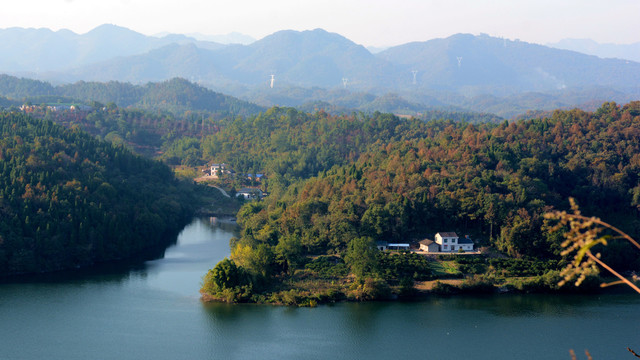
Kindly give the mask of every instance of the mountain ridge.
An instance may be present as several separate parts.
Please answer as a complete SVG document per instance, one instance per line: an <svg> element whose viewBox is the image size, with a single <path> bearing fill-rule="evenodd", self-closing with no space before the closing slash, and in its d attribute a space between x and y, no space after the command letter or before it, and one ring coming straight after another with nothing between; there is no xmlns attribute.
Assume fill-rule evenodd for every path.
<svg viewBox="0 0 640 360"><path fill-rule="evenodd" d="M396 103L401 108L414 108L414 104L431 104L437 106L452 106L474 111L486 112L498 108L498 116L516 116L522 108L517 101L539 105L534 110L546 110L558 107L567 108L609 100L624 102L640 98L640 63L616 59L601 59L592 55L484 35L456 34L448 37L398 45L374 54L364 47L339 34L320 29L303 31L281 30L247 45L224 45L201 42L183 35L168 35L155 42L151 50L133 55L111 58L74 67L70 70L55 70L13 74L60 83L71 83L79 81L116 81L142 84L180 77L217 91L266 106L277 105L297 106L302 104L328 101L341 108L345 103L335 96L337 90L344 90L348 94L368 93L376 97L397 94L380 100L380 104ZM122 34L122 38L146 39L144 35L112 25L103 25L84 35L86 39L103 37L107 34ZM77 58L88 59L99 54L99 50L87 47L83 56L68 51ZM44 57L38 45L47 39L32 42L38 58ZM0 59L0 71L6 71L10 58ZM111 39L101 43L103 47L118 42ZM74 37L74 33L62 31L61 36ZM119 44L121 51L126 52L127 44ZM0 29L0 40L7 35ZM50 30L43 30L42 34L53 34ZM615 98L608 98L603 94L613 94ZM26 31L37 39L36 33ZM275 77L271 89L271 75ZM0 46L9 47L10 41Z"/></svg>

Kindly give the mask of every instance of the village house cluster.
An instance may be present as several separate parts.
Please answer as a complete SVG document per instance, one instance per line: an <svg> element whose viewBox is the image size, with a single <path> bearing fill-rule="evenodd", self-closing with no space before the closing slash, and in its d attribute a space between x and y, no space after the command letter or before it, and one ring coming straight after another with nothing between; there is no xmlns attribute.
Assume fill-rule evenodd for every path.
<svg viewBox="0 0 640 360"><path fill-rule="evenodd" d="M441 232L435 234L435 240L425 239L419 242L420 246L420 250L431 253L438 252L469 252L474 250L474 243L468 235L461 238L454 232Z"/></svg>
<svg viewBox="0 0 640 360"><path fill-rule="evenodd" d="M440 232L435 234L435 240L425 239L419 242L419 250L428 253L449 253L470 252L474 252L474 241L467 235L461 238L454 232ZM404 250L409 251L411 247L409 243L389 243L382 241L377 243L377 248L382 251L387 250Z"/></svg>
<svg viewBox="0 0 640 360"><path fill-rule="evenodd" d="M222 163L216 163L203 170L205 176L209 176L213 179L220 179L223 175L232 176L239 176L249 181L254 181L261 182L265 175L260 173L252 174L237 174L229 165ZM257 187L244 187L236 192L236 197L242 197L246 200L258 200L264 198L267 194Z"/></svg>
<svg viewBox="0 0 640 360"><path fill-rule="evenodd" d="M22 104L19 109L26 113L31 113L44 110L49 110L54 112L61 111L71 111L71 112L80 110L81 111L87 111L91 109L91 107L86 105L68 104L45 104L44 106L40 105L32 105Z"/></svg>

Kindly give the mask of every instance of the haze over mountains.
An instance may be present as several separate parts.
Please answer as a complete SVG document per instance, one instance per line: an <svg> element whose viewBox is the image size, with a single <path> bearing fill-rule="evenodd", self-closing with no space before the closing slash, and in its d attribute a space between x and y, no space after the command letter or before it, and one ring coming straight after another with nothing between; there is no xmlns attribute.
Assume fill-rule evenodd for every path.
<svg viewBox="0 0 640 360"><path fill-rule="evenodd" d="M640 62L640 42L629 44L613 44L609 43L603 44L598 43L590 39L564 39L558 42L548 44L549 46L560 49L570 50L597 56L603 58L614 58L630 60Z"/></svg>
<svg viewBox="0 0 640 360"><path fill-rule="evenodd" d="M376 54L340 35L319 29L308 31L281 31L246 45L225 45L182 35L167 35L163 37L150 37L114 25L103 25L81 36L64 29L56 32L45 29L0 29L0 47L4 56L0 59L0 72L61 83L84 81L122 81L136 84L181 77L215 90L264 105L282 105L299 106L306 103L322 101L338 106L345 97L382 97L391 111L404 109L411 112L430 107L457 107L475 111L494 112L504 116L513 116L521 110L597 105L606 100L623 102L640 98L640 63L631 60L605 59L572 51L481 35L458 34L446 38L406 44L389 48ZM270 87L271 74L275 76L274 87Z"/></svg>

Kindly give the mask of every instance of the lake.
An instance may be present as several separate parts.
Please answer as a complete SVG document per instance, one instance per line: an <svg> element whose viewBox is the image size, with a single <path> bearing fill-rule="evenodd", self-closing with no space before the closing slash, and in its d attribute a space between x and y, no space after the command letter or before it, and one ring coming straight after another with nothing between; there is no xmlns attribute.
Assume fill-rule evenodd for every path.
<svg viewBox="0 0 640 360"><path fill-rule="evenodd" d="M345 303L314 308L297 308L251 305L202 304L198 293L202 277L216 262L229 255L229 240L233 235L233 225L222 222L211 224L208 219L196 219L181 232L176 243L159 254L161 258L127 264L106 265L96 269L31 277L0 284L0 359L360 359L570 359L568 349L575 349L579 359L586 359L583 349L589 349L595 360L635 358L626 349L627 345L640 352L640 296L628 293L594 296L504 295L442 298L434 297L421 302Z"/></svg>

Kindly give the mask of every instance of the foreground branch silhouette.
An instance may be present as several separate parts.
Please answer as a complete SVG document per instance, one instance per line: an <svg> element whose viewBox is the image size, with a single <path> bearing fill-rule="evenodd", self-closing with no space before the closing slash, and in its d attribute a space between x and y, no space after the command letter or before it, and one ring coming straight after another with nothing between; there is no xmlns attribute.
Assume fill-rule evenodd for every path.
<svg viewBox="0 0 640 360"><path fill-rule="evenodd" d="M623 239L628 241L640 250L640 245L637 241L619 229L595 217L582 216L574 199L569 198L573 214L562 211L557 211L546 213L545 218L559 221L556 225L552 227L550 231L558 231L563 228L569 228L564 234L566 239L562 244L563 250L561 255L565 256L575 252L572 262L561 271L563 278L557 285L561 286L576 278L575 285L579 286L589 273L596 268L596 263L619 279L619 281L601 284L601 288L619 284L626 284L640 294L640 289L634 282L638 282L638 275L633 275L633 282L617 272L601 260L601 254L591 252L592 248L598 244L607 245L608 240L617 239ZM607 234L607 230L615 235Z"/></svg>
<svg viewBox="0 0 640 360"><path fill-rule="evenodd" d="M595 217L588 217L581 215L577 204L573 198L569 198L573 215L563 211L557 211L546 213L545 218L559 221L556 225L549 230L553 232L568 228L564 235L566 239L562 244L563 250L561 254L565 256L575 252L573 259L561 272L563 279L557 284L561 286L576 278L575 285L579 286L586 277L599 265L620 280L601 284L601 288L624 283L640 294L640 289L634 282L638 282L638 276L634 274L632 278L633 282L617 272L601 260L601 253L592 253L591 249L598 244L607 245L607 241L613 239L623 239L628 241L640 250L640 245L637 241L619 229ZM569 350L572 360L577 360L574 350ZM635 351L628 347L628 351L640 359L640 356ZM589 359L593 359L588 351L584 351ZM607 231L614 233L614 235L606 234Z"/></svg>

